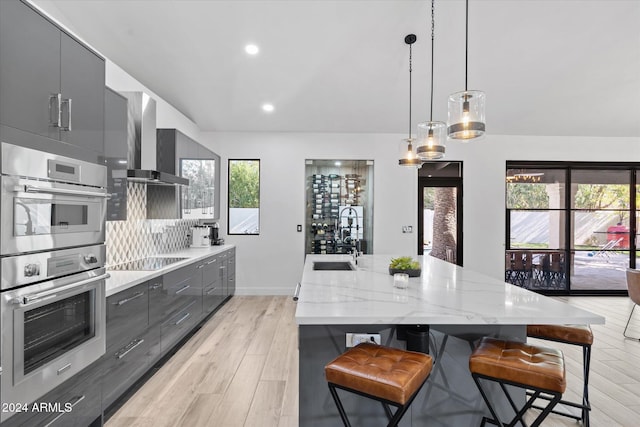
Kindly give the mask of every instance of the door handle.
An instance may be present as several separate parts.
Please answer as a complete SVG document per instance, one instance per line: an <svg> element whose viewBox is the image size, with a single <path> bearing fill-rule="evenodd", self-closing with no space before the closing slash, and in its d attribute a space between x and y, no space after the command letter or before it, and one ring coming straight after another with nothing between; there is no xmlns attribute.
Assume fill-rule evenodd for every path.
<svg viewBox="0 0 640 427"><path fill-rule="evenodd" d="M66 131L70 131L72 130L71 121L71 115L72 101L71 97L66 99L62 100L61 104L60 112L61 110L61 117L62 115L63 108L66 104L67 116L66 125L61 126L61 130Z"/></svg>
<svg viewBox="0 0 640 427"><path fill-rule="evenodd" d="M176 291L175 294L179 294L185 291L186 290L191 287L191 285L187 285L182 288Z"/></svg>
<svg viewBox="0 0 640 427"><path fill-rule="evenodd" d="M61 93L55 93L50 95L49 100L49 124L54 127L61 127Z"/></svg>
<svg viewBox="0 0 640 427"><path fill-rule="evenodd" d="M109 194L105 192L98 192L79 190L66 189L49 187L44 187L32 185L17 186L14 191L18 192L23 191L29 193L41 193L54 194L74 196L103 198L105 199L109 198Z"/></svg>
<svg viewBox="0 0 640 427"><path fill-rule="evenodd" d="M76 396L67 402L66 403L63 407L70 405L71 410L72 409L79 403L85 399L85 395L79 395L81 396ZM57 415L57 416L44 426L45 427L49 427L51 426L63 416L68 412L61 412L61 413Z"/></svg>
<svg viewBox="0 0 640 427"><path fill-rule="evenodd" d="M13 303L18 304L26 305L49 299L56 298L60 294L80 287L100 280L105 280L110 277L109 273L101 275L77 282L48 291L42 292L37 294L27 295L12 300Z"/></svg>
<svg viewBox="0 0 640 427"><path fill-rule="evenodd" d="M176 321L174 325L177 326L181 323L187 319L191 316L191 313L186 313L185 315L181 317L178 321Z"/></svg>
<svg viewBox="0 0 640 427"><path fill-rule="evenodd" d="M131 342L117 353L116 352L116 357L117 359L121 359L123 358L129 353L139 346L144 343L144 339L139 338Z"/></svg>
<svg viewBox="0 0 640 427"><path fill-rule="evenodd" d="M119 306L120 306L138 298L142 297L144 294L144 292L138 292L131 297L120 300L117 302L112 304Z"/></svg>

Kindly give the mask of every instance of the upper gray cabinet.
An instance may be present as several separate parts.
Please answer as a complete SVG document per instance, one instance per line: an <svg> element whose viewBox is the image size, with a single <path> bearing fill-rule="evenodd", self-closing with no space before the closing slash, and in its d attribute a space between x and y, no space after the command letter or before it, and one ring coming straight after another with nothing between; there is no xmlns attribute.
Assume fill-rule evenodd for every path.
<svg viewBox="0 0 640 427"><path fill-rule="evenodd" d="M104 152L104 102L105 68L103 59L64 32L25 3L17 0L1 0L0 5L0 95L0 124L61 141L100 153Z"/></svg>
<svg viewBox="0 0 640 427"><path fill-rule="evenodd" d="M220 156L214 153L175 129L159 129L157 134L158 138L157 163L160 170L175 174L189 179L189 186L180 188L180 214L182 218L203 219L218 219L220 215Z"/></svg>
<svg viewBox="0 0 640 427"><path fill-rule="evenodd" d="M108 192L112 195L107 202L107 220L127 220L127 214L127 134L127 98L106 87L105 92L105 130L104 134L105 142L104 158L107 169L107 178Z"/></svg>

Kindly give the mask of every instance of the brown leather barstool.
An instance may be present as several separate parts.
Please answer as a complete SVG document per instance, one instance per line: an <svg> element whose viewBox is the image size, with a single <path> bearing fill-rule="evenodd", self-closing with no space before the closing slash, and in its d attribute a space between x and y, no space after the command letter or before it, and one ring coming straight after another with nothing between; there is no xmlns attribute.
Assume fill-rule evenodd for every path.
<svg viewBox="0 0 640 427"><path fill-rule="evenodd" d="M582 404L578 403L561 400L560 404L577 408L581 410L581 417L567 412L555 410L554 413L578 420L582 420L584 426L589 427L589 411L591 410L589 398L588 387L590 364L591 347L593 342L593 335L591 329L588 325L528 325L527 332L528 337L581 346L583 350L583 393Z"/></svg>
<svg viewBox="0 0 640 427"><path fill-rule="evenodd" d="M370 343L362 343L350 349L325 366L325 374L331 394L335 402L345 427L351 426L336 390L338 388L381 402L389 421L388 426L396 426L429 376L432 366L432 358L426 354L387 347ZM396 412L392 413L389 405L396 407Z"/></svg>
<svg viewBox="0 0 640 427"><path fill-rule="evenodd" d="M559 402L566 388L566 380L563 354L559 350L529 345L524 343L484 337L470 356L469 367L473 378L493 418L483 417L481 427L487 422L501 426L514 426L519 422L524 425L523 417L542 393L550 397L548 404L533 422L530 427L538 427ZM488 396L482 386L483 380L498 383L516 415L509 423L503 423L499 418ZM534 391L522 408L518 409L511 395L505 385L509 385Z"/></svg>

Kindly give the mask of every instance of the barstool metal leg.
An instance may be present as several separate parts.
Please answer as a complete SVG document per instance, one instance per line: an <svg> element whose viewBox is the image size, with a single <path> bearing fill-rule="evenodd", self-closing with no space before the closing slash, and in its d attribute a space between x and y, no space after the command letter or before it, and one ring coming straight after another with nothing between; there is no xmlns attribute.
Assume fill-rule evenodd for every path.
<svg viewBox="0 0 640 427"><path fill-rule="evenodd" d="M536 399L540 397L541 393L545 393L553 397L549 399L549 403L543 408L541 412L531 425L531 427L538 427L550 413L552 413L554 408L561 400L562 394L549 392L544 390L534 389L534 392L526 402L522 408L518 409L513 400L505 385L512 385L523 389L530 388L525 385L497 380L493 378L473 373L472 376L492 416L492 420L484 416L481 426L488 422L501 427L512 427L519 423L524 424L523 418L526 413L533 405ZM515 415L511 421L505 424L498 416L481 383L481 379L487 381L495 382L499 384L515 413Z"/></svg>
<svg viewBox="0 0 640 427"><path fill-rule="evenodd" d="M330 383L328 384L330 391L330 392L337 407L341 418L345 427L351 427L351 425L346 415L346 413L342 404L340 400L334 385Z"/></svg>
<svg viewBox="0 0 640 427"><path fill-rule="evenodd" d="M582 419L584 427L589 427L590 423L589 416L591 408L589 398L589 394L588 387L590 367L591 345L587 346L583 346L583 370L584 368L583 376L584 380L583 397Z"/></svg>

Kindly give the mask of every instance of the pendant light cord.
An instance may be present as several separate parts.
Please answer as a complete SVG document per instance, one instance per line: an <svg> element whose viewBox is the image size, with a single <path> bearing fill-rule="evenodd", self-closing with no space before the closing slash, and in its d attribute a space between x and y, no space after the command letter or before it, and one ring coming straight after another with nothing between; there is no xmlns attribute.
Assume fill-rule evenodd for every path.
<svg viewBox="0 0 640 427"><path fill-rule="evenodd" d="M432 0L431 3L431 76L430 111L430 122L434 121L433 120L433 103L434 69L434 35L435 31L434 12L434 4L435 0Z"/></svg>
<svg viewBox="0 0 640 427"><path fill-rule="evenodd" d="M409 46L409 128L408 139L410 143L411 141L411 135L412 127L411 123L412 113L412 57L412 43L410 43Z"/></svg>
<svg viewBox="0 0 640 427"><path fill-rule="evenodd" d="M466 0L465 23L465 93L467 90L467 85L468 65L468 14L469 2L470 1Z"/></svg>

